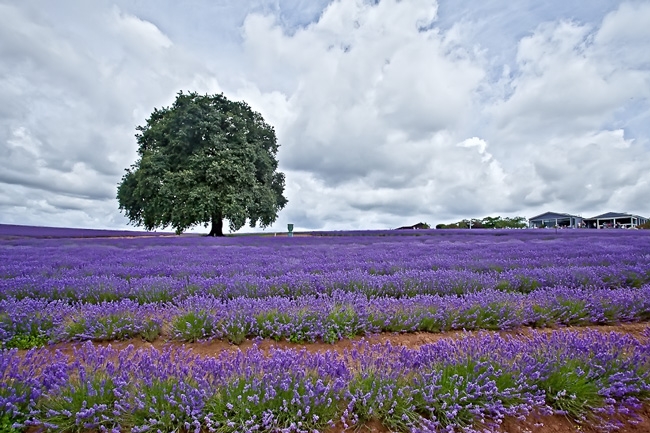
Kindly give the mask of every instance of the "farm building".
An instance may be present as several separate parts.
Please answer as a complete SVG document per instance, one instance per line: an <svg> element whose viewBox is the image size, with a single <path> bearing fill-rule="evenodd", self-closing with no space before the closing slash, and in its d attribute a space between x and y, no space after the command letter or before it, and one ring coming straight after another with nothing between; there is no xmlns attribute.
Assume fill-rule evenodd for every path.
<svg viewBox="0 0 650 433"><path fill-rule="evenodd" d="M584 219L586 226L590 228L633 228L639 225L646 223L649 219L641 216L625 213L609 212L590 218Z"/></svg>
<svg viewBox="0 0 650 433"><path fill-rule="evenodd" d="M559 227L567 227L574 228L581 227L583 221L582 217L565 213L547 212L540 215L528 219L530 228Z"/></svg>
<svg viewBox="0 0 650 433"><path fill-rule="evenodd" d="M395 230L401 230L420 229L429 229L430 227L428 224L420 222L420 223L415 224L410 226L405 226L399 227Z"/></svg>

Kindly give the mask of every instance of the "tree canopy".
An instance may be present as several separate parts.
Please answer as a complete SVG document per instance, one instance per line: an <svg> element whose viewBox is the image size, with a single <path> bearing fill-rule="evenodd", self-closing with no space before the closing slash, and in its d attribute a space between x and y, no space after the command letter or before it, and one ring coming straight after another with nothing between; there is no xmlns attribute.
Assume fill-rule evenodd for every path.
<svg viewBox="0 0 650 433"><path fill-rule="evenodd" d="M512 217L504 217L498 216L494 217L488 216L480 220L478 219L473 219L469 220L465 219L455 223L449 224L440 224L436 225L436 229L457 228L524 228L527 226L526 219L520 216Z"/></svg>
<svg viewBox="0 0 650 433"><path fill-rule="evenodd" d="M278 211L286 205L287 200L283 195L285 183L284 173L278 171L276 155L279 147L273 127L267 124L259 113L255 112L244 102L228 100L224 95L203 95L179 92L173 106L154 110L144 126L137 126L138 159L125 173L118 187L117 196L120 207L132 224L151 230L171 226L179 233L195 225L212 223L210 236L223 236L223 218L227 219L232 232L239 229L248 221L251 227L267 227L276 220Z"/></svg>

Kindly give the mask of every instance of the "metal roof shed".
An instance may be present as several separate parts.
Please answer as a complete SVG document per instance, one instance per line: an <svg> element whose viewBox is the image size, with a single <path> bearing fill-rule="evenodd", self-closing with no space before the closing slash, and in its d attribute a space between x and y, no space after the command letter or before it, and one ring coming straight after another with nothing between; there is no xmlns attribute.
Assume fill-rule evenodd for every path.
<svg viewBox="0 0 650 433"><path fill-rule="evenodd" d="M618 227L627 228L634 228L647 222L648 218L637 215L626 213L612 212L609 212L590 218L584 220L588 227L597 228L614 228Z"/></svg>
<svg viewBox="0 0 650 433"><path fill-rule="evenodd" d="M582 217L580 216L563 213L551 212L549 211L531 218L529 220L529 228L558 227L569 227L576 228L580 226L582 222Z"/></svg>

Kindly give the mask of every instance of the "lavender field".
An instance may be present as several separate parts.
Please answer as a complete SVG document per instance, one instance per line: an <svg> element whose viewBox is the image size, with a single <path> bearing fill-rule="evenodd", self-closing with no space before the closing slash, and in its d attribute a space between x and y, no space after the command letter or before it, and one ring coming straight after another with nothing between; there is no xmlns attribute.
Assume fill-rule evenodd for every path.
<svg viewBox="0 0 650 433"><path fill-rule="evenodd" d="M650 331L641 340L620 334L582 333L560 329L550 333L533 333L531 338L505 338L480 331L646 322L650 319L650 232L625 230L545 230L399 231L314 233L298 237L241 236L218 239L195 236L165 237L140 234L103 236L75 235L74 230L56 235L13 230L8 235L0 228L0 431L44 430L51 431L306 431L340 431L377 420L390 431L493 431L505 417L525 417L532 413L563 413L575 421L612 429L621 415L629 420L650 396ZM313 353L289 350L230 352L202 359L185 349L109 349L91 343L134 339L191 343L216 339L238 344L248 340L267 339L305 344L326 343L387 332L443 332L452 330L479 331L460 340L448 340L414 349L360 343L353 351ZM51 344L87 341L71 358L48 348Z"/></svg>

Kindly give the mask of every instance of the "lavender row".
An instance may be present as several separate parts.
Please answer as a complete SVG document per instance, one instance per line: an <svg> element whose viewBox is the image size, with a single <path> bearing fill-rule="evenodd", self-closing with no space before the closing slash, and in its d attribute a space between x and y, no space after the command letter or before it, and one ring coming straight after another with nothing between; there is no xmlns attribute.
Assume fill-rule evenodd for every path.
<svg viewBox="0 0 650 433"><path fill-rule="evenodd" d="M650 232L616 232L603 235L592 232L581 232L579 236L546 236L542 234L519 237L517 232L505 232L500 236L489 236L458 234L453 236L431 235L423 239L411 237L356 237L266 238L262 237L209 239L199 237L185 238L54 240L26 240L0 243L0 274L7 278L23 275L36 275L77 278L89 275L114 275L124 278L136 278L154 275L167 276L201 275L205 277L247 275L277 276L288 272L327 273L334 271L359 270L372 274L390 274L404 270L465 269L480 272L496 270L566 266L570 267L648 264Z"/></svg>
<svg viewBox="0 0 650 433"><path fill-rule="evenodd" d="M182 278L159 276L132 278L122 278L111 275L90 275L77 278L27 275L0 280L0 299L17 298L36 298L94 303L110 300L129 299L142 303L182 299L194 295L210 295L224 299L243 297L255 298L279 296L328 295L337 290L363 294L370 297L409 297L425 294L437 294L441 295L470 293L488 289L526 293L543 287L603 288L639 287L650 282L650 263L645 267L639 264L611 266L529 268L499 272L477 272L465 270L412 270L396 272L390 275L373 275L361 270L333 271L326 274L315 274L304 272L292 272L270 277L251 275L204 277L200 275L187 275Z"/></svg>
<svg viewBox="0 0 650 433"><path fill-rule="evenodd" d="M426 432L495 431L506 417L524 417L533 414L564 414L582 425L591 424L604 431L614 427L612 415L633 421L635 412L650 396L650 346L619 334L556 332L549 335L535 334L525 340L486 335L468 336L459 340L443 340L416 350L386 345L372 346L362 343L346 353L274 350L266 354L256 348L243 352L225 352L216 358L201 358L184 349L147 350L99 348L87 343L71 357L39 349L20 356L16 351L0 351L0 429L11 432L31 426L36 431L102 431L257 432L261 431L316 432L335 427L360 427L375 419L395 432Z"/></svg>
<svg viewBox="0 0 650 433"><path fill-rule="evenodd" d="M390 236L208 239L197 237L185 238L56 240L25 240L0 243L0 299L31 297L71 301L98 302L127 298L143 303L183 298L193 294L212 295L226 299L240 297L294 296L331 293L335 290L361 292L369 296L386 296L401 297L422 294L466 293L486 289L527 292L542 287L562 286L579 288L636 287L650 283L650 239L645 232L618 232L578 231L555 235L539 231L507 231L502 236L483 234L428 234L424 236Z"/></svg>
<svg viewBox="0 0 650 433"><path fill-rule="evenodd" d="M511 293L489 290L458 296L419 295L408 298L369 298L364 295L340 291L331 295L319 296L220 299L213 296L193 296L178 302L140 304L130 299L92 304L30 299L0 301L0 342L6 347L28 348L45 344L51 341L94 340L120 340L138 337L151 342L161 336L182 341L222 339L238 344L245 340L258 337L297 342L334 342L344 338L383 332L438 332L450 330L507 329L524 326L540 327L564 325L604 324L650 320L650 284L638 289L598 289L590 290L566 288L540 289L529 294Z"/></svg>
<svg viewBox="0 0 650 433"><path fill-rule="evenodd" d="M16 225L0 224L0 239L31 238L85 238L108 237L121 237L150 236L171 235L171 232L166 233L162 233L139 231L115 230L85 229L76 228L48 227L30 226Z"/></svg>

